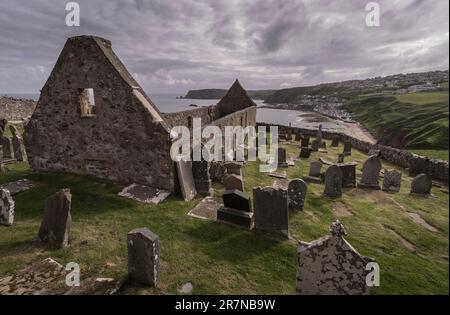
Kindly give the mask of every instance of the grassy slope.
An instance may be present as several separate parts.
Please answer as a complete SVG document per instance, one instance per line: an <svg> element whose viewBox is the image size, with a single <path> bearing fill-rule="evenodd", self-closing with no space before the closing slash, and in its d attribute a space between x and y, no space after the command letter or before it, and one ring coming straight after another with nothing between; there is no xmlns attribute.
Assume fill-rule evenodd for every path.
<svg viewBox="0 0 450 315"><path fill-rule="evenodd" d="M296 257L296 243L292 241L279 241L254 232L248 232L221 224L191 218L185 215L198 200L185 203L174 197L157 206L144 205L116 196L119 188L112 184L100 180L72 175L42 174L30 174L25 163L13 165L13 171L0 176L0 183L26 176L37 182L39 186L16 196L16 224L11 228L0 227L0 276L9 274L31 262L51 256L63 263L74 261L81 264L83 278L89 275L125 277L127 268L126 233L136 227L148 227L160 236L162 268L161 291L175 293L178 287L189 280L194 284L194 294L289 294L295 291ZM361 254L376 258L381 268L381 287L373 290L373 294L448 294L448 195L437 188L433 188L433 196L426 198L408 195L410 180L403 171L404 179L401 194L392 194L354 189L346 189L342 198L334 199L321 196L323 185L309 185L304 213L290 213L290 233L294 238L310 241L324 235L328 230L329 224L338 217L331 211L334 202L339 201L345 204L354 216L341 218L349 234L348 239ZM70 248L53 251L33 243L39 228L45 198L59 189L69 186L73 192L71 243ZM244 169L245 185L248 192L254 186L271 184L274 179L258 172L258 162L248 162ZM405 214L405 209L420 214L425 220L439 229L439 233L432 233L411 221ZM310 161L297 161L296 166L288 169L289 178L300 177L308 172ZM415 245L416 251L410 252L385 230L387 225ZM342 146L337 149L331 147L328 154L314 152L311 161L321 156L336 161L338 152L342 151ZM158 293L151 289L136 287L129 285L125 293ZM362 161L367 157L355 150L352 159ZM290 154L298 154L297 146L285 146ZM217 194L223 189L220 185L215 185Z"/></svg>
<svg viewBox="0 0 450 315"><path fill-rule="evenodd" d="M419 149L448 150L448 128L449 124L448 105L448 92L424 92L405 95L391 96L384 95L378 96L366 96L359 99L346 106L346 109L352 112L357 120L378 137L383 143L397 147L401 147L409 149Z"/></svg>

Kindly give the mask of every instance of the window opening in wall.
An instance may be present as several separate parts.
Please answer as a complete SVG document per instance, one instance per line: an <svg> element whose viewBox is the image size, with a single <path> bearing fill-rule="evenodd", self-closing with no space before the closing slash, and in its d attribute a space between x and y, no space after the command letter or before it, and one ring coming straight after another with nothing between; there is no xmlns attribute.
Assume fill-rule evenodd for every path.
<svg viewBox="0 0 450 315"><path fill-rule="evenodd" d="M94 89L92 88L85 88L81 90L80 97L80 102L81 116L86 117L95 116L96 113L95 108L95 100Z"/></svg>

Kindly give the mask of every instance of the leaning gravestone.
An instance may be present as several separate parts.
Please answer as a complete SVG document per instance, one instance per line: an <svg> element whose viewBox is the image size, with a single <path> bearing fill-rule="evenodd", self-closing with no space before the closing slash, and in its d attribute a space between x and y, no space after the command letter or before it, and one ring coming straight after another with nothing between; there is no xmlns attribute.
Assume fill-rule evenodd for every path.
<svg viewBox="0 0 450 315"><path fill-rule="evenodd" d="M130 279L142 284L155 287L158 285L160 277L160 252L159 237L157 235L146 228L141 228L130 231L127 236L128 250L128 274Z"/></svg>
<svg viewBox="0 0 450 315"><path fill-rule="evenodd" d="M70 212L71 206L71 200L72 196L69 189L63 189L46 199L44 214L38 236L38 238L41 242L46 243L55 248L62 248L68 246L69 240L69 235L71 220L71 216Z"/></svg>
<svg viewBox="0 0 450 315"><path fill-rule="evenodd" d="M288 193L289 209L296 210L303 210L307 191L307 186L306 182L301 179L294 179L289 182L288 187Z"/></svg>
<svg viewBox="0 0 450 315"><path fill-rule="evenodd" d="M13 147L14 151L14 155L18 162L19 161L26 161L27 157L25 148L23 140L18 130L14 125L10 125L10 130L13 135L12 140Z"/></svg>
<svg viewBox="0 0 450 315"><path fill-rule="evenodd" d="M332 141L331 146L334 147L338 147L339 145L340 137L336 135L335 134L332 138Z"/></svg>
<svg viewBox="0 0 450 315"><path fill-rule="evenodd" d="M343 153L345 156L349 156L351 155L352 147L351 143L349 142L345 142L344 145Z"/></svg>
<svg viewBox="0 0 450 315"><path fill-rule="evenodd" d="M224 180L224 185L226 190L238 190L242 192L244 191L244 186L242 177L232 174L231 175L227 175Z"/></svg>
<svg viewBox="0 0 450 315"><path fill-rule="evenodd" d="M287 161L286 150L283 148L278 148L278 167L288 167Z"/></svg>
<svg viewBox="0 0 450 315"><path fill-rule="evenodd" d="M185 201L189 201L195 198L197 194L193 174L192 167L192 163L188 161L181 160L174 163L176 163L177 172L179 183L181 189L182 195Z"/></svg>
<svg viewBox="0 0 450 315"><path fill-rule="evenodd" d="M310 137L308 136L303 136L301 139L301 147L304 148L305 148L309 147L310 141Z"/></svg>
<svg viewBox="0 0 450 315"><path fill-rule="evenodd" d="M310 164L309 176L304 176L304 178L303 179L308 182L317 183L322 183L321 174L322 163L319 161L312 161Z"/></svg>
<svg viewBox="0 0 450 315"><path fill-rule="evenodd" d="M402 173L395 170L385 170L384 173L384 178L383 183L382 190L388 192L399 192L400 190L402 175Z"/></svg>
<svg viewBox="0 0 450 315"><path fill-rule="evenodd" d="M253 220L253 213L251 210L251 206L250 197L248 194L241 192L237 190L230 190L224 192L222 196L224 207L217 211L217 219L218 221L237 226L248 229L252 229L254 221Z"/></svg>
<svg viewBox="0 0 450 315"><path fill-rule="evenodd" d="M312 150L311 149L306 147L302 147L299 155L299 158L303 158L306 159L310 158Z"/></svg>
<svg viewBox="0 0 450 315"><path fill-rule="evenodd" d="M382 166L380 160L377 156L371 156L364 162L362 172L362 177L359 184L359 187L380 190L379 181L379 177Z"/></svg>
<svg viewBox="0 0 450 315"><path fill-rule="evenodd" d="M14 220L14 212L15 204L13 199L9 191L5 189L0 189L0 225L3 225L10 226L13 224Z"/></svg>
<svg viewBox="0 0 450 315"><path fill-rule="evenodd" d="M277 189L272 187L261 188L260 186L253 189L254 211L255 225L255 229L261 230L266 232L278 234L288 238L289 236L288 229L289 231L288 219L289 215L288 206L288 192L281 188Z"/></svg>
<svg viewBox="0 0 450 315"><path fill-rule="evenodd" d="M431 193L432 183L431 179L427 174L423 173L418 175L413 179L413 180L411 184L411 193L416 194L422 194L426 195Z"/></svg>
<svg viewBox="0 0 450 315"><path fill-rule="evenodd" d="M341 170L338 166L334 165L331 165L327 170L325 174L325 178L324 181L325 185L324 194L330 197L340 197L342 194L342 189L343 175Z"/></svg>

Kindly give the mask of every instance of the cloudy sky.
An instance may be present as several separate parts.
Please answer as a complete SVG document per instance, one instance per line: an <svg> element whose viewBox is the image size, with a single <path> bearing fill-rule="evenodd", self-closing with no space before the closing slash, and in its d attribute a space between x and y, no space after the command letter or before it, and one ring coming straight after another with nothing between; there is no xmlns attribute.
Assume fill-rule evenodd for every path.
<svg viewBox="0 0 450 315"><path fill-rule="evenodd" d="M67 37L83 34L92 34L112 40L114 50L145 90L150 93L183 93L190 89L217 87L226 88L238 77L247 89L279 88L370 77L397 73L449 69L449 0L379 0L381 14L379 27L367 27L365 5L370 1L358 0L118 0L78 0L81 11L81 26L68 28L65 23L67 0L0 0L0 92L19 93L29 92L36 93L44 84L62 48Z"/></svg>

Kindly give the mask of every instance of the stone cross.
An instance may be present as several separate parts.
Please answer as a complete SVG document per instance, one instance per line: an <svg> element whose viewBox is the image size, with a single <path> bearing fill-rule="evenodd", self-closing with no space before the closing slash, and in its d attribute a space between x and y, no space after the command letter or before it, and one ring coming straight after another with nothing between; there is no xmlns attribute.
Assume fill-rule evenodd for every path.
<svg viewBox="0 0 450 315"><path fill-rule="evenodd" d="M69 189L62 189L62 190L47 198L45 202L45 207L44 214L38 236L38 238L41 242L46 243L55 248L62 248L68 246L69 242L69 234L71 222L71 216L70 212L71 208L71 202L72 196Z"/></svg>
<svg viewBox="0 0 450 315"><path fill-rule="evenodd" d="M359 186L362 188L366 188L380 190L379 181L379 177L382 165L379 158L376 156L371 156L364 162L362 172L362 177Z"/></svg>
<svg viewBox="0 0 450 315"><path fill-rule="evenodd" d="M402 173L395 170L389 170L385 169L384 174L384 178L383 183L382 190L388 192L399 192L400 190L401 185Z"/></svg>
<svg viewBox="0 0 450 315"><path fill-rule="evenodd" d="M13 199L8 189L0 189L0 225L4 225L9 226L13 225L14 219L14 212L15 204Z"/></svg>
<svg viewBox="0 0 450 315"><path fill-rule="evenodd" d="M289 182L288 187L288 193L289 209L296 210L303 210L307 191L307 186L306 182L301 179L294 179Z"/></svg>
<svg viewBox="0 0 450 315"><path fill-rule="evenodd" d="M324 194L330 197L340 197L342 194L342 189L343 175L341 170L338 166L334 165L331 165L327 170L325 174L325 178L324 181L325 185Z"/></svg>
<svg viewBox="0 0 450 315"><path fill-rule="evenodd" d="M144 285L155 287L158 285L160 278L160 252L159 237L157 235L146 228L141 228L139 229L135 229L129 232L127 236L128 252L128 274L130 279Z"/></svg>

